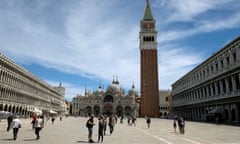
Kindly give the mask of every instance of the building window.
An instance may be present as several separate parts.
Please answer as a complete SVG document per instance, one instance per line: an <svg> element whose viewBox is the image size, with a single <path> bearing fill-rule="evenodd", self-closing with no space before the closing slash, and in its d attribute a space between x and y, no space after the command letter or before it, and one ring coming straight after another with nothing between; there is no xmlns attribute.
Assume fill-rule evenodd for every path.
<svg viewBox="0 0 240 144"><path fill-rule="evenodd" d="M216 63L215 67L216 65L216 71L218 71L218 63Z"/></svg>
<svg viewBox="0 0 240 144"><path fill-rule="evenodd" d="M221 68L225 67L224 66L223 60L220 61L221 65Z"/></svg>
<svg viewBox="0 0 240 144"><path fill-rule="evenodd" d="M229 66L230 62L229 57L226 57L227 66Z"/></svg>
<svg viewBox="0 0 240 144"><path fill-rule="evenodd" d="M232 54L233 58L233 62L237 62L235 61L237 60L236 53L234 53Z"/></svg>

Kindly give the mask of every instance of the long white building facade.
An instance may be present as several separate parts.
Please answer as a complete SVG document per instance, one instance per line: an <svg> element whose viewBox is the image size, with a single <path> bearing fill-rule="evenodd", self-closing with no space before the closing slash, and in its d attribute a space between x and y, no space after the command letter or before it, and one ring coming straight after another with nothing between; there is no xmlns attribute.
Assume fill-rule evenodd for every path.
<svg viewBox="0 0 240 144"><path fill-rule="evenodd" d="M240 122L240 37L238 37L228 44L216 53L203 62L191 71L175 82L172 86L173 110L174 114L183 116L185 119L192 120L200 121L207 120L213 120L217 118L219 120L231 122Z"/></svg>
<svg viewBox="0 0 240 144"><path fill-rule="evenodd" d="M31 73L4 55L0 53L0 111L6 111L24 116L29 116L35 113L42 113L48 114L51 110L60 113L65 113L65 102L64 98L65 92L65 88L60 85L56 87L52 86L35 76Z"/></svg>
<svg viewBox="0 0 240 144"><path fill-rule="evenodd" d="M84 96L78 95L72 99L72 115L77 116L88 116L89 114L93 114L97 116L101 114L107 115L130 116L139 116L139 103L137 102L137 98L139 98L137 91L134 85L133 84L131 89L126 93L126 95L118 80L114 80L111 82L113 83L108 86L106 92L101 85L96 91L91 92L87 91L85 92Z"/></svg>

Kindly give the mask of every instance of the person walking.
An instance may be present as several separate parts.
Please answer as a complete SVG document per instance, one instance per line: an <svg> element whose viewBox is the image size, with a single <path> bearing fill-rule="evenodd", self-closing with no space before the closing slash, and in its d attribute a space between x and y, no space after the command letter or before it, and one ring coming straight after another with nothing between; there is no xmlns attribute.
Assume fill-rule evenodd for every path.
<svg viewBox="0 0 240 144"><path fill-rule="evenodd" d="M185 129L185 123L183 117L178 117L178 125L180 133L180 134L184 134L185 132L184 127Z"/></svg>
<svg viewBox="0 0 240 144"><path fill-rule="evenodd" d="M111 116L110 115L108 123L110 132L110 136L113 132L114 130L115 121L114 123L114 118L115 117Z"/></svg>
<svg viewBox="0 0 240 144"><path fill-rule="evenodd" d="M35 123L37 119L38 115L37 117L37 114L34 114L32 117L32 123L31 121L32 127L32 129L34 129Z"/></svg>
<svg viewBox="0 0 240 144"><path fill-rule="evenodd" d="M176 129L177 125L176 123L176 119L174 119L173 123L174 133L176 133Z"/></svg>
<svg viewBox="0 0 240 144"><path fill-rule="evenodd" d="M94 143L93 139L92 141L93 130L93 126L95 125L94 121L94 117L92 114L88 120L87 119L87 124L86 125L88 129L88 139L89 143Z"/></svg>
<svg viewBox="0 0 240 144"><path fill-rule="evenodd" d="M11 124L13 129L13 140L16 140L17 138L18 133L19 129L20 127L21 129L21 121L19 120L19 116L14 116L14 118Z"/></svg>
<svg viewBox="0 0 240 144"><path fill-rule="evenodd" d="M103 128L104 126L103 130L104 128L103 132L104 130L104 135L106 135L107 125L107 121L106 116L103 116L103 124L104 125Z"/></svg>
<svg viewBox="0 0 240 144"><path fill-rule="evenodd" d="M147 117L146 124L147 122L147 128L150 128L151 121L150 117Z"/></svg>
<svg viewBox="0 0 240 144"><path fill-rule="evenodd" d="M35 123L35 127L34 125L35 129L35 133L37 137L36 136L36 140L39 140L40 136L39 134L41 130L44 126L44 121L43 116L39 116L36 120Z"/></svg>
<svg viewBox="0 0 240 144"><path fill-rule="evenodd" d="M11 130L10 129L11 124L13 120L13 116L14 115L10 114L7 119L8 124L7 127L7 131Z"/></svg>
<svg viewBox="0 0 240 144"><path fill-rule="evenodd" d="M98 144L100 141L101 138L101 143L103 143L104 133L104 119L102 115L99 117L98 128Z"/></svg>

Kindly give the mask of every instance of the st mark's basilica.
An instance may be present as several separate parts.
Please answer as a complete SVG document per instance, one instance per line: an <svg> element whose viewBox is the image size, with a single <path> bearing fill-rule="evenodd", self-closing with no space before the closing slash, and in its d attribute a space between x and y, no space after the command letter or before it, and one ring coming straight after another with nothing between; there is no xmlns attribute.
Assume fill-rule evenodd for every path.
<svg viewBox="0 0 240 144"><path fill-rule="evenodd" d="M78 95L77 96L73 98L72 105L72 114L76 116L86 116L90 114L94 114L96 116L100 114L111 115L115 115L122 116L120 115L131 116L138 116L139 112L139 104L137 101L139 98L137 91L133 83L132 88L131 88L126 94L123 88L121 87L120 83L117 79L113 79L112 83L107 87L106 92L100 84L98 88L98 89L92 92L85 90L85 92L84 96Z"/></svg>

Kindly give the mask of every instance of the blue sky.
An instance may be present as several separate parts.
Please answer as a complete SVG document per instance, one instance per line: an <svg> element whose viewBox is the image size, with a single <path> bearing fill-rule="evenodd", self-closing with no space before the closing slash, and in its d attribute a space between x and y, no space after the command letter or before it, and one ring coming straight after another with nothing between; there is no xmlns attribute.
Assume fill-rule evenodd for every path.
<svg viewBox="0 0 240 144"><path fill-rule="evenodd" d="M84 94L84 89L96 90L100 82L106 88L112 82L113 76L117 76L123 88L127 91L131 88L133 82L139 91L140 79L140 68L139 41L140 21L143 16L146 0L20 0L0 0L0 52L13 60L40 78L52 85L56 86L61 82L66 88L66 99L71 100L77 94ZM156 20L156 24L158 32L158 51L159 73L159 85L160 89L171 89L171 84L224 46L240 34L240 0L150 0L153 15Z"/></svg>

